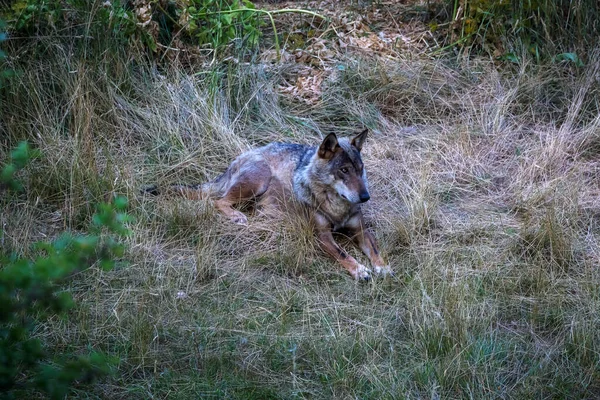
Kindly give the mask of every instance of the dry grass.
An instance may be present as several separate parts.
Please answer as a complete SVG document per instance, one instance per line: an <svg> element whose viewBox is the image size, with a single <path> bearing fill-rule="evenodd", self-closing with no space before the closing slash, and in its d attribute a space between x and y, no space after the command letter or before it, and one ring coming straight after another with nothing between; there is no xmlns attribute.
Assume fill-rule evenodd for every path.
<svg viewBox="0 0 600 400"><path fill-rule="evenodd" d="M597 116L598 62L573 75L557 66L501 73L487 61L454 67L432 60L373 61L356 57L345 60L345 71L329 81L321 102L311 106L280 98L275 88L294 67L254 65L226 66L191 76L175 69L160 73L142 69L130 70L120 83L81 65L64 66L64 57L31 65L2 104L2 155L16 140L27 137L45 154L24 173L27 195L1 198L2 251L30 252L30 242L86 226L94 203L121 192L129 196L136 219L128 242L127 265L110 272L90 270L70 284L80 305L68 320L56 320L39 333L57 351L80 353L92 347L121 357L118 376L77 394L82 397L117 398L594 398L600 395L600 338L598 332L600 232L600 121ZM293 213L275 217L253 216L247 228L231 225L207 203L139 196L138 191L146 183L197 182L216 176L240 151L275 140L314 143L326 132L350 133L364 124L373 129L364 152L373 198L365 207L368 219L397 277L358 284L317 249L308 223Z"/></svg>

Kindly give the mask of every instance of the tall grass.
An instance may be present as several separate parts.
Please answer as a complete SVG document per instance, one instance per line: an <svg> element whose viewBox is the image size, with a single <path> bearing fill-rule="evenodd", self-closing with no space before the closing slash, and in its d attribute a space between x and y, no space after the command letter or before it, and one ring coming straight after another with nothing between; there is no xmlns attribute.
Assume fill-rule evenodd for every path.
<svg viewBox="0 0 600 400"><path fill-rule="evenodd" d="M537 61L554 59L556 61L570 60L579 64L583 60L590 60L589 53L597 46L596 39L600 31L600 9L598 3L592 0L572 1L565 0L519 1L475 0L451 0L447 2L448 18L452 22L448 37L451 44L458 44L468 49L472 49L478 52L482 51L497 57L502 56L513 61L521 57L522 53L527 53L535 57Z"/></svg>
<svg viewBox="0 0 600 400"><path fill-rule="evenodd" d="M223 64L187 70L177 65L155 68L119 54L99 64L72 55L69 43L48 42L53 49L42 61L37 53L23 53L10 61L21 77L11 82L0 102L0 155L5 156L14 142L27 138L45 155L20 174L27 192L19 197L0 197L1 250L27 253L33 240L54 236L63 229L80 229L91 216L90 204L118 192L130 196L135 221L127 248L128 267L106 272L98 269L75 279L69 288L80 305L67 320L50 320L38 334L56 352L77 353L90 346L121 358L120 374L72 396L107 398L516 398L594 398L600 395L597 269L600 239L598 183L598 62L592 59L578 71L561 64L538 66L526 63L510 72L480 59L465 65L415 57L379 62L352 54L339 60L345 69L327 82L321 102L309 105L281 97L277 88L295 66ZM363 151L373 197L364 211L397 277L358 285L317 249L310 225L295 212L251 216L249 227L232 226L206 202L140 196L139 188L148 183L195 183L216 177L240 151L272 141L315 143L329 130L344 135L365 124L373 131Z"/></svg>

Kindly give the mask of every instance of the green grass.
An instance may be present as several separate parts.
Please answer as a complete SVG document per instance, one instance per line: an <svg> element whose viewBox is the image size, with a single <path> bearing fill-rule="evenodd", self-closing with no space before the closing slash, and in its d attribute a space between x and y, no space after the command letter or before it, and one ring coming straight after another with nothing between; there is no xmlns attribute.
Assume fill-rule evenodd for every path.
<svg viewBox="0 0 600 400"><path fill-rule="evenodd" d="M26 186L25 194L0 197L1 250L27 253L34 241L55 236L64 229L80 229L90 217L93 203L119 193L129 196L135 218L126 256L129 264L108 272L95 269L73 279L69 287L79 304L68 320L50 321L39 334L52 349L77 354L92 347L122 359L115 377L73 392L73 398L361 398L384 399L421 398L457 399L594 398L600 395L599 274L597 268L600 238L598 183L598 107L597 60L577 72L557 64L509 71L483 60L460 66L417 56L376 61L353 53L339 59L346 69L328 82L320 102L310 105L281 95L277 89L295 65L218 65L212 70L187 70L174 66L161 71L123 62L118 80L85 63L70 67L59 51L48 62L13 61L23 72L0 102L0 158L19 140L27 138L45 155L19 174ZM249 228L232 225L206 202L140 196L139 189L148 183L196 183L215 177L241 151L276 140L315 143L329 130L348 135L365 124L373 130L363 150L373 199L365 206L366 217L397 276L359 284L318 250L309 224L293 212L275 216L251 216Z"/></svg>

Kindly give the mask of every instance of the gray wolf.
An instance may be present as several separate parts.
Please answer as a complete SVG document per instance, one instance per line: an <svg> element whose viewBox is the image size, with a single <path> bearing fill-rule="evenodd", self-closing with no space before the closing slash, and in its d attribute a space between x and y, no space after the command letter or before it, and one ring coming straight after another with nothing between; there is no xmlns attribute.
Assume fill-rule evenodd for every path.
<svg viewBox="0 0 600 400"><path fill-rule="evenodd" d="M310 216L314 219L318 241L322 249L336 260L356 279L368 280L373 273L384 275L393 273L380 255L374 236L366 229L360 205L370 199L366 173L361 156L361 151L369 130L364 130L352 139L338 138L333 132L327 136L318 147L296 144L274 143L243 153L235 159L224 173L212 181L201 185L172 185L169 190L190 199L212 199L216 208L235 223L244 225L248 223L246 215L233 207L251 201L255 201L258 208L272 205L284 198L291 198L307 208ZM370 260L372 269L367 268L341 248L334 240L332 232L344 232L352 239ZM156 188L150 188L150 192L156 194Z"/></svg>

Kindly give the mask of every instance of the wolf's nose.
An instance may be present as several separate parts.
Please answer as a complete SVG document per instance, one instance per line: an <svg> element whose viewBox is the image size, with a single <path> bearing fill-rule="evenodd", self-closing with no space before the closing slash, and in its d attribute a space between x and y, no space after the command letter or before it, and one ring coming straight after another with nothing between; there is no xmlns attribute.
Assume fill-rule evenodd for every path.
<svg viewBox="0 0 600 400"><path fill-rule="evenodd" d="M359 198L361 203L367 202L370 198L370 197L369 193L365 191L365 192L360 193Z"/></svg>

